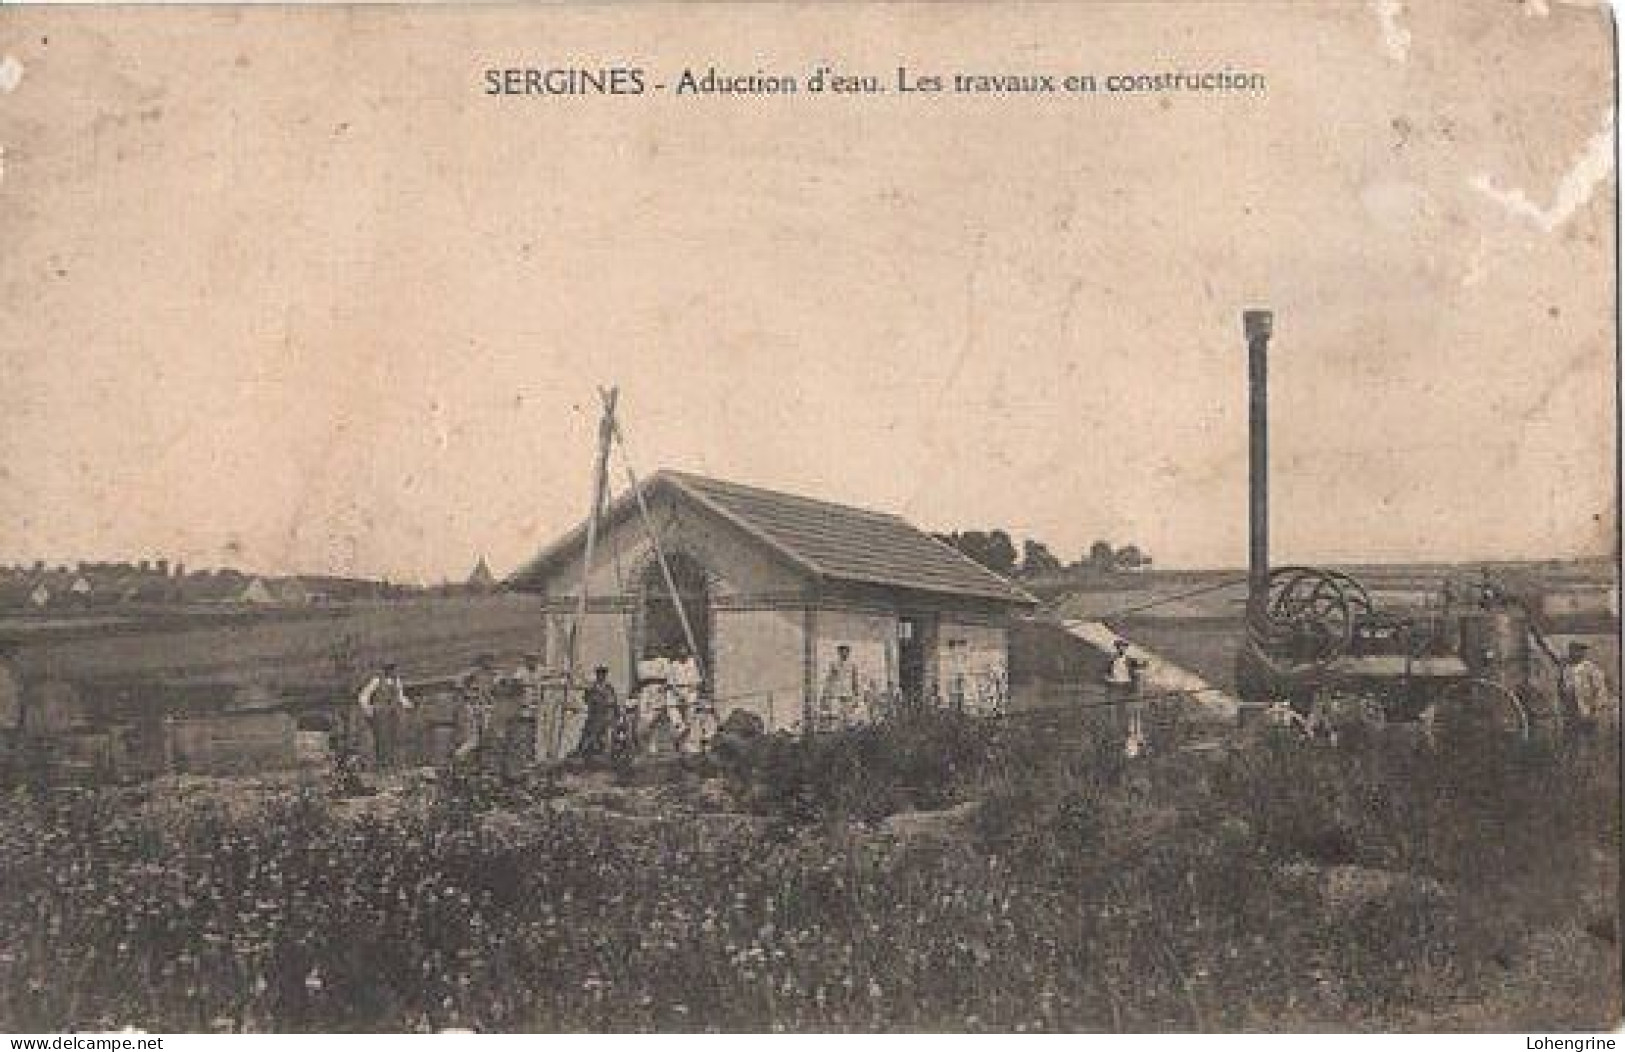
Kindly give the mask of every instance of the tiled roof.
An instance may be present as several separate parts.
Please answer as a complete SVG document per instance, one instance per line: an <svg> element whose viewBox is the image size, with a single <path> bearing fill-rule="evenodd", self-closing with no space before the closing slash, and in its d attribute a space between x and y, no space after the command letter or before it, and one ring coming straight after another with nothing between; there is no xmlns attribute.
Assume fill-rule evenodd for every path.
<svg viewBox="0 0 1625 1052"><path fill-rule="evenodd" d="M812 575L829 580L875 584L941 594L973 596L1029 605L1037 601L1013 583L909 524L898 516L676 471L661 471L643 483L646 493L668 486L733 523ZM534 585L555 560L580 542L585 527L579 526L509 579L510 585L521 589ZM622 513L633 498L627 493L610 510L611 519Z"/></svg>

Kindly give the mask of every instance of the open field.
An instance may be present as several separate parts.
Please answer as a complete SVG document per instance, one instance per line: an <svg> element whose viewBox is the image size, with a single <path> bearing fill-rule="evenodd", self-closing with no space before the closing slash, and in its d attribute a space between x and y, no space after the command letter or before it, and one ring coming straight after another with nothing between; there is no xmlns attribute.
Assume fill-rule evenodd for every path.
<svg viewBox="0 0 1625 1052"><path fill-rule="evenodd" d="M27 730L42 746L30 758L69 777L138 777L164 770L261 770L269 758L291 763L298 726L318 734L329 730L354 708L355 693L382 661L396 661L424 702L433 701L434 687L471 666L480 654L491 653L508 670L540 641L540 614L531 596L498 595L428 597L343 605L200 609L165 607L127 613L116 625L97 614L0 625L0 637L15 643L0 659L25 692ZM437 733L445 739L454 717L449 702L417 709L412 729L414 749ZM0 742L0 769L10 763L10 752ZM168 720L203 721L171 727Z"/></svg>
<svg viewBox="0 0 1625 1052"><path fill-rule="evenodd" d="M20 643L13 664L23 676L50 676L83 684L137 679L240 681L292 689L349 682L386 657L399 662L407 675L432 675L460 667L482 650L502 651L508 658L536 645L541 619L534 600L527 596L498 596L429 598L346 606L256 610L162 611L113 624L62 621L32 630L13 625L8 635Z"/></svg>
<svg viewBox="0 0 1625 1052"><path fill-rule="evenodd" d="M137 1026L155 1030L764 1030L1550 1030L1610 1028L1619 1020L1617 749L1593 743L1436 755L1396 732L1334 749L1271 736L1195 754L1168 740L1146 760L1126 762L1108 725L1070 709L989 722L935 716L809 744L761 739L708 768L573 773L524 786L396 781L379 796L343 801L284 780L170 780L140 788L9 800L0 828L0 1027L26 1031Z"/></svg>

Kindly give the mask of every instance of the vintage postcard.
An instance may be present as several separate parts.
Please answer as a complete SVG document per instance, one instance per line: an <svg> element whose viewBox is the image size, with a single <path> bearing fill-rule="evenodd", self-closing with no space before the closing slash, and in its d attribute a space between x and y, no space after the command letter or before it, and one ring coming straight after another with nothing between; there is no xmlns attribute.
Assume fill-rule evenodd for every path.
<svg viewBox="0 0 1625 1052"><path fill-rule="evenodd" d="M24 1034L643 1032L1516 1032L1573 1049L1621 1024L1615 19L1580 0L1169 2L0 7L0 1030Z"/></svg>

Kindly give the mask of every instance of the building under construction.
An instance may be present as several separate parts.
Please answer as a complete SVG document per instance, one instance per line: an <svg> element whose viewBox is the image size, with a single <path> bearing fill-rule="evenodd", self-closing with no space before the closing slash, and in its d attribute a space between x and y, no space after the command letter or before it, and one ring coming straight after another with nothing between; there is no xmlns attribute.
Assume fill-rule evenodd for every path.
<svg viewBox="0 0 1625 1052"><path fill-rule="evenodd" d="M863 692L877 699L914 699L984 711L1003 704L1007 687L1009 628L1013 614L1037 604L1025 591L896 516L674 471L661 471L607 504L595 523L585 605L581 593L590 524L584 523L551 545L511 578L508 586L543 596L546 664L566 668L574 630L577 670L606 665L617 684L633 682L635 662L692 644L720 715L742 708L760 715L771 730L795 730L816 701L839 647L848 646Z"/></svg>

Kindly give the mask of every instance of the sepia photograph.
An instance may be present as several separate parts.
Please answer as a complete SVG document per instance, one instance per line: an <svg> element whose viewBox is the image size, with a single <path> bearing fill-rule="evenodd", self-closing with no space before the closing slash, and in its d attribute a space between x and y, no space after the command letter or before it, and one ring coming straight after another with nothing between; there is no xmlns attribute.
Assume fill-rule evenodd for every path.
<svg viewBox="0 0 1625 1052"><path fill-rule="evenodd" d="M590 3L523 4L0 6L0 1032L19 1035L439 1034L1029 1034L1599 1034L1622 1026L1616 15L1584 0Z"/></svg>

